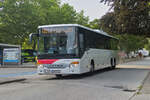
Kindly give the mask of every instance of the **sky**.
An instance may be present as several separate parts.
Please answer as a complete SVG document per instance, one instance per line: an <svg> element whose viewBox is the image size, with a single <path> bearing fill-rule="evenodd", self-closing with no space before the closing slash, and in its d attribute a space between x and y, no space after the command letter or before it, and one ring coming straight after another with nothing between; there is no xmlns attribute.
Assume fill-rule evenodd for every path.
<svg viewBox="0 0 150 100"><path fill-rule="evenodd" d="M81 12L79 11L84 10L85 14L85 16L89 16L90 20L91 21L97 18L98 19L102 17L104 14L105 16L105 13L109 12L109 8L111 8L109 6L105 5L102 3L100 3L100 0L61 0L63 4L64 3L69 3L70 5L74 7L74 10L75 8L77 12Z"/></svg>

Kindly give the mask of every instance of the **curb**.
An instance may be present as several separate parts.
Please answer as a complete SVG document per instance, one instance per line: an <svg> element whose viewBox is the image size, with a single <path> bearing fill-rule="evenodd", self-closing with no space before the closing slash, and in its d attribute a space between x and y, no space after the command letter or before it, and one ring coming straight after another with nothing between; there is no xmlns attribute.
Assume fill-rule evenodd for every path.
<svg viewBox="0 0 150 100"><path fill-rule="evenodd" d="M136 92L128 99L131 100L139 93L140 93L143 88L143 87L145 83L148 78L149 76L150 78L150 70L144 79L141 83L141 84L140 88L137 88Z"/></svg>
<svg viewBox="0 0 150 100"><path fill-rule="evenodd" d="M122 64L134 61L139 61L139 59L137 58L131 58L129 59L121 59L119 60L119 64Z"/></svg>
<svg viewBox="0 0 150 100"><path fill-rule="evenodd" d="M0 82L0 85L6 84L10 83L23 81L27 79L24 78L20 78L22 79L17 79L7 80L7 79L4 81Z"/></svg>
<svg viewBox="0 0 150 100"><path fill-rule="evenodd" d="M37 68L36 65L32 66L24 66L22 65L18 66L20 65L13 66L15 65L11 65L7 66L0 66L0 68Z"/></svg>

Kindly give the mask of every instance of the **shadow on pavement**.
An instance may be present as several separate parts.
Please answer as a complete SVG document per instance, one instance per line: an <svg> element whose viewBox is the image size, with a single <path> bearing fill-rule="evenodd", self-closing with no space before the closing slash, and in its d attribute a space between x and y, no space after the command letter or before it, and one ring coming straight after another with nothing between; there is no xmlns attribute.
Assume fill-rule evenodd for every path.
<svg viewBox="0 0 150 100"><path fill-rule="evenodd" d="M100 74L106 72L114 70L117 70L119 68L114 69L108 68L103 69L97 70L92 73L88 72L88 73L81 74L77 75L79 74L73 75L69 75L63 76L59 78L55 77L46 79L47 80L63 80L76 79L80 79L88 77L92 77L92 76Z"/></svg>

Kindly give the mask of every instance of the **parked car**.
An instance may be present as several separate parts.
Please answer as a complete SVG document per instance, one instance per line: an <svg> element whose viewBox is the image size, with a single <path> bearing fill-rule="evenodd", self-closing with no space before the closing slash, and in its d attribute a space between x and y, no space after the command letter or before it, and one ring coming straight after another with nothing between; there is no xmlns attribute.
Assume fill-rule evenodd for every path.
<svg viewBox="0 0 150 100"><path fill-rule="evenodd" d="M21 51L21 62L24 63L31 62L35 62L36 60L35 59L37 55L37 51L30 49L24 49L22 50Z"/></svg>

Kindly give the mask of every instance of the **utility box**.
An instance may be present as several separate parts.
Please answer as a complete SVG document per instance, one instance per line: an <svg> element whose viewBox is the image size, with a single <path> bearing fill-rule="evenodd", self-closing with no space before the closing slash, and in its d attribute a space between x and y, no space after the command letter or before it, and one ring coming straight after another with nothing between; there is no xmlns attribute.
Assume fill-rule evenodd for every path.
<svg viewBox="0 0 150 100"><path fill-rule="evenodd" d="M3 65L16 65L21 64L21 52L20 48L4 48L3 51Z"/></svg>

